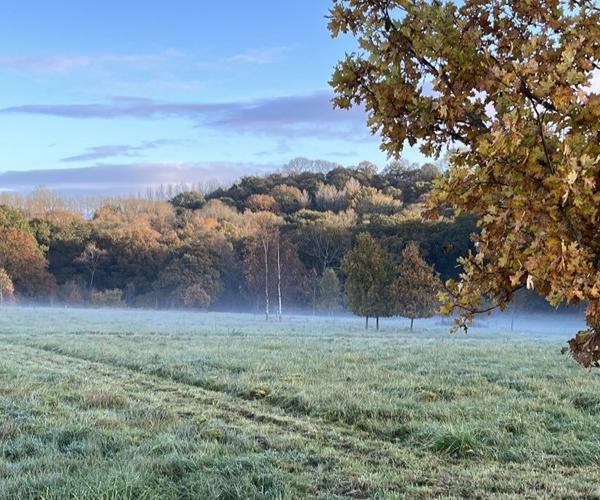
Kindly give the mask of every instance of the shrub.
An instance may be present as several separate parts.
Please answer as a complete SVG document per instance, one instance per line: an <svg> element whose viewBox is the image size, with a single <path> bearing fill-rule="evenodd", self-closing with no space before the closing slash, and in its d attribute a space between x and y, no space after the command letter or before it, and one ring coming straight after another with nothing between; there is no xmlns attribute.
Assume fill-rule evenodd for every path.
<svg viewBox="0 0 600 500"><path fill-rule="evenodd" d="M93 305L101 307L124 307L125 303L123 299L123 294L122 290L118 289L111 289L107 290L101 291L96 291L92 292L91 297L91 301Z"/></svg>
<svg viewBox="0 0 600 500"><path fill-rule="evenodd" d="M86 296L86 292L85 287L81 281L77 280L70 280L65 283L59 287L59 297L61 301L67 304L73 305L82 304L85 300Z"/></svg>
<svg viewBox="0 0 600 500"><path fill-rule="evenodd" d="M185 288L182 292L183 306L191 308L196 308L206 310L210 303L211 299L202 286L196 284Z"/></svg>

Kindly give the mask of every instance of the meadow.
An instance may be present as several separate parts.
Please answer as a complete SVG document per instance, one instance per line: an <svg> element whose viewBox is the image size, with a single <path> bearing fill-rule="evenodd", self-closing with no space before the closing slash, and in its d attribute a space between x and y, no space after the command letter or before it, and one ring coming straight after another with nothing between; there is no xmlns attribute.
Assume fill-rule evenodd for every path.
<svg viewBox="0 0 600 500"><path fill-rule="evenodd" d="M383 321L381 331L364 332L362 319L295 316L267 323L259 315L241 314L30 308L0 309L0 498L78 499L177 498L540 498L600 498L600 378L559 353L571 331L557 316L544 328L534 319L509 332L505 322L488 321L468 334L450 335L437 319L419 323L411 333L406 321Z"/></svg>

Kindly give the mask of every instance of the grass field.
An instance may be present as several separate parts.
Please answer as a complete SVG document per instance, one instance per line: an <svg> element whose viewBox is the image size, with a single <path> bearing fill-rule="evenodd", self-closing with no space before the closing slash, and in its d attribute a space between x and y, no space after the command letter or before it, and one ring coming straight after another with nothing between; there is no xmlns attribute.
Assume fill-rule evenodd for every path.
<svg viewBox="0 0 600 500"><path fill-rule="evenodd" d="M597 374L584 371L558 352L563 343L558 332L541 341L539 335L495 332L493 327L477 329L470 335L450 336L442 326L427 321L424 329L408 332L405 322L385 322L381 332L364 333L361 320L297 317L267 324L257 316L241 315L42 309L0 309L0 498L86 499L91 498L421 498L507 497L600 498L600 381Z"/></svg>

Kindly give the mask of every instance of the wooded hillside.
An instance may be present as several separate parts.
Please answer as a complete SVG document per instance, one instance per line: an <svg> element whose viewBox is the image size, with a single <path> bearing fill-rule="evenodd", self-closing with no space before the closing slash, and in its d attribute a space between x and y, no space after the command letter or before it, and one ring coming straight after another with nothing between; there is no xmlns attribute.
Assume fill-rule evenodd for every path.
<svg viewBox="0 0 600 500"><path fill-rule="evenodd" d="M422 203L441 171L433 165L414 166L395 161L380 171L368 161L352 168L299 159L289 163L281 172L261 177L246 177L227 189L219 188L207 194L181 189L168 200L157 200L150 196L103 200L92 208L41 189L27 197L6 197L0 211L0 267L6 271L18 301L51 301L75 305L86 304L144 307L235 308L264 310L267 299L273 313L278 313L280 296L283 308L332 308L343 304L340 289L340 298L322 297L324 288L332 293L333 271L342 288L346 278L341 271L341 264L361 233L369 233L397 265L408 243L415 240L424 258L443 279L458 276L457 260L470 246L469 236L476 228L472 218L429 222L421 218Z"/></svg>

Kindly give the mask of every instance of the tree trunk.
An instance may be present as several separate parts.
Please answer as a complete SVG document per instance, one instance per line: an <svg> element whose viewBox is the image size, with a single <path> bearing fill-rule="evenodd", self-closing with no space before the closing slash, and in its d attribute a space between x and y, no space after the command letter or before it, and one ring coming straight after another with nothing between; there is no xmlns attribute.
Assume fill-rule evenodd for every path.
<svg viewBox="0 0 600 500"><path fill-rule="evenodd" d="M269 308L269 282L268 277L269 279L268 258L268 242L265 237L263 240L264 259L265 271L265 318L268 322L270 313Z"/></svg>
<svg viewBox="0 0 600 500"><path fill-rule="evenodd" d="M376 319L376 331L379 331L379 316L377 316Z"/></svg>
<svg viewBox="0 0 600 500"><path fill-rule="evenodd" d="M278 318L281 323L282 320L282 305L281 282L281 276L280 253L280 243L278 237L277 242L277 265L278 281L277 285L278 291Z"/></svg>
<svg viewBox="0 0 600 500"><path fill-rule="evenodd" d="M365 318L365 330L368 330L369 324L369 318L367 315Z"/></svg>
<svg viewBox="0 0 600 500"><path fill-rule="evenodd" d="M410 331L413 331L414 318L411 318Z"/></svg>
<svg viewBox="0 0 600 500"><path fill-rule="evenodd" d="M3 288L0 284L0 307L3 306Z"/></svg>
<svg viewBox="0 0 600 500"><path fill-rule="evenodd" d="M95 268L96 267L92 268L91 272L90 285L89 284L90 292L93 288L93 284L95 272Z"/></svg>

